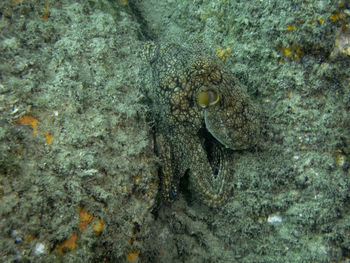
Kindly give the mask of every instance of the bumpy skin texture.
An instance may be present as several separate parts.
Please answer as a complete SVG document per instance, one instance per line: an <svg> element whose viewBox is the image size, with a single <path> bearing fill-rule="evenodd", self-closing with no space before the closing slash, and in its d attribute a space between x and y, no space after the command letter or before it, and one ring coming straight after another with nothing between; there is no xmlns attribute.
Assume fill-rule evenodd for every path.
<svg viewBox="0 0 350 263"><path fill-rule="evenodd" d="M187 50L175 44L157 45L151 42L146 44L143 55L152 67L154 85L151 94L157 119L157 146L162 163L161 178L164 198L171 201L177 197L180 178L188 173L191 186L204 202L214 207L224 202L227 196L227 187L229 174L228 163L228 147L232 150L241 150L250 148L256 145L259 132L259 123L256 112L244 90L230 72L225 69L218 59L204 54L200 51ZM218 102L205 108L201 107L198 103L198 94L204 90L210 90L219 96ZM214 137L207 139L202 129L206 130Z"/></svg>

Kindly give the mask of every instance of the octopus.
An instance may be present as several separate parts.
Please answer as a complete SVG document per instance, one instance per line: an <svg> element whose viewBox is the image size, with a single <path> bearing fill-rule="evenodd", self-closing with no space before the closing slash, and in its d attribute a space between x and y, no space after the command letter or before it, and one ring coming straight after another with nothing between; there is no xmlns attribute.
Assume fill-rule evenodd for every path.
<svg viewBox="0 0 350 263"><path fill-rule="evenodd" d="M142 56L150 64L152 71L152 89L149 94L153 102L153 110L155 118L156 134L156 148L161 162L160 173L162 193L164 200L171 202L176 199L180 191L179 187L181 178L188 175L189 188L202 201L211 207L216 207L225 202L228 195L230 172L230 161L229 154L233 151L250 149L257 145L260 129L258 114L249 97L244 86L226 69L218 58L198 49L187 49L174 43L158 44L148 41L143 50Z"/></svg>

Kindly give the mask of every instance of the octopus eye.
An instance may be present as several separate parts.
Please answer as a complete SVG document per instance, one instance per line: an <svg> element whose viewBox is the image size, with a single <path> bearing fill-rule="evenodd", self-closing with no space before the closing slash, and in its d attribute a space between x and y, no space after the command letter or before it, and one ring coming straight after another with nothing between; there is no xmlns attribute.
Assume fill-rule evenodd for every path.
<svg viewBox="0 0 350 263"><path fill-rule="evenodd" d="M203 91L199 91L201 92L198 94L198 103L202 108L206 108L210 106L212 106L218 103L219 99L219 96L217 92L213 90L207 90Z"/></svg>

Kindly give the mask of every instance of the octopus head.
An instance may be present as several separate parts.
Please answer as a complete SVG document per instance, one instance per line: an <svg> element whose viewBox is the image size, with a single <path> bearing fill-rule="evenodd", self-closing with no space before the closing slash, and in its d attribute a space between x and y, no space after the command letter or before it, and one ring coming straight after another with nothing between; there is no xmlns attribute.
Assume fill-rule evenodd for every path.
<svg viewBox="0 0 350 263"><path fill-rule="evenodd" d="M215 139L228 148L235 150L242 150L250 148L256 144L259 131L259 124L254 107L253 107L249 98L244 91L236 87L227 87L219 85L215 87L201 88L198 94L198 105L203 108L206 128L212 135Z"/></svg>

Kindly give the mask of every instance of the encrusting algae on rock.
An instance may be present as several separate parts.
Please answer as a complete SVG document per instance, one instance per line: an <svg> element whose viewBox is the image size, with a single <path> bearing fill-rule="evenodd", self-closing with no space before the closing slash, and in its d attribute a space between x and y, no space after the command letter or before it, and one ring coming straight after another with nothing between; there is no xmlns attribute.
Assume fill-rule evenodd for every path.
<svg viewBox="0 0 350 263"><path fill-rule="evenodd" d="M20 117L12 122L12 124L16 124L29 125L32 127L33 131L33 135L35 135L37 132L37 124L39 121L38 119L29 115L24 115Z"/></svg>
<svg viewBox="0 0 350 263"><path fill-rule="evenodd" d="M187 50L176 44L158 45L152 42L147 42L142 55L151 64L153 75L153 88L151 95L154 105L155 117L158 121L156 140L158 150L162 163L161 175L163 192L166 199L170 201L175 199L178 193L178 187L181 177L188 173L191 185L205 203L214 207L224 202L227 195L227 183L229 175L227 154L228 148L232 150L241 150L251 148L256 145L260 132L260 126L256 111L243 87L222 64L218 58L209 56L200 51Z"/></svg>

